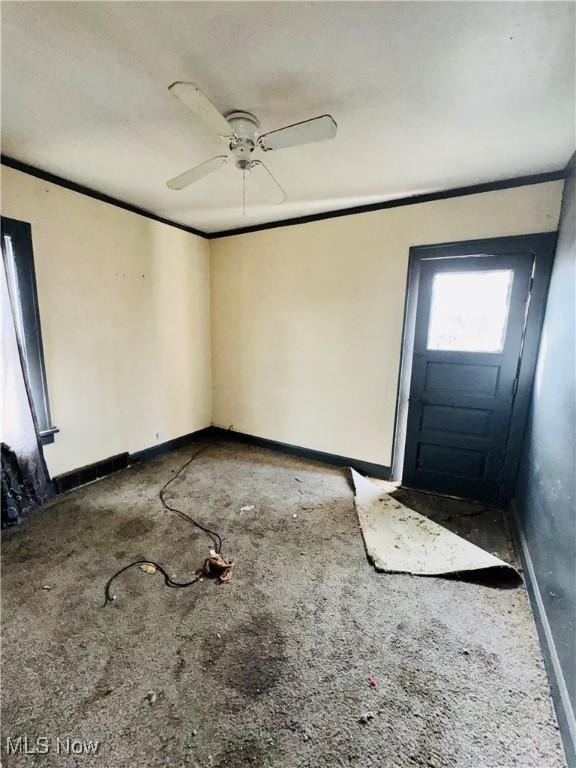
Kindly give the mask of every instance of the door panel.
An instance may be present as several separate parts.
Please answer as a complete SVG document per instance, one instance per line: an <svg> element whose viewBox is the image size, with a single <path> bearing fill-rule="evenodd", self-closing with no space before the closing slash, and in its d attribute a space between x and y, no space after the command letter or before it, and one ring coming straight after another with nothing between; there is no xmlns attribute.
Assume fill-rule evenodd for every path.
<svg viewBox="0 0 576 768"><path fill-rule="evenodd" d="M429 390L447 390L455 392L461 392L471 395L493 396L497 392L500 369L498 365L477 363L470 362L466 363L451 362L447 360L438 361L428 360L426 364L424 387Z"/></svg>
<svg viewBox="0 0 576 768"><path fill-rule="evenodd" d="M417 466L424 471L433 471L452 474L457 476L481 479L485 474L486 454L482 451L439 445L420 443L417 462Z"/></svg>
<svg viewBox="0 0 576 768"><path fill-rule="evenodd" d="M411 487L483 500L497 500L502 475L517 372L520 356L534 260L529 252L520 254L484 255L427 259L421 262L418 292L403 478L404 484Z"/></svg>
<svg viewBox="0 0 576 768"><path fill-rule="evenodd" d="M447 433L456 434L484 436L488 434L490 423L491 411L487 409L458 407L427 404L423 404L420 426L421 430L443 431Z"/></svg>

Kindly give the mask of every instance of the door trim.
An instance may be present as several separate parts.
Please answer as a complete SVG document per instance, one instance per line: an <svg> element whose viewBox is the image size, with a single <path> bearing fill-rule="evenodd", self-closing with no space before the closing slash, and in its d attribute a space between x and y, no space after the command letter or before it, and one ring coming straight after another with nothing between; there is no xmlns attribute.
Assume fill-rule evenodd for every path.
<svg viewBox="0 0 576 768"><path fill-rule="evenodd" d="M533 285L527 314L522 352L519 363L517 392L513 403L503 472L498 502L504 505L511 497L517 474L531 398L533 382L557 237L557 231L530 235L523 235L416 246L410 247L402 338L401 363L399 371L392 462L392 477L399 480L402 476L413 356L417 301L421 266L425 260L436 258L476 256L484 251L492 255L532 252L534 260Z"/></svg>

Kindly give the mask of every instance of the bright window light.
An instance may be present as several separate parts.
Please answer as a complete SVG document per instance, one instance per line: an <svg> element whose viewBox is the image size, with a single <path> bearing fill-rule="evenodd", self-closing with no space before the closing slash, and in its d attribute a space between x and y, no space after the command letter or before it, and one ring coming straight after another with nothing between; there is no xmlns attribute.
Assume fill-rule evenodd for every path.
<svg viewBox="0 0 576 768"><path fill-rule="evenodd" d="M427 345L428 350L498 353L503 351L506 334L513 274L513 270L492 270L486 271L440 272L434 276L432 284L432 293Z"/></svg>

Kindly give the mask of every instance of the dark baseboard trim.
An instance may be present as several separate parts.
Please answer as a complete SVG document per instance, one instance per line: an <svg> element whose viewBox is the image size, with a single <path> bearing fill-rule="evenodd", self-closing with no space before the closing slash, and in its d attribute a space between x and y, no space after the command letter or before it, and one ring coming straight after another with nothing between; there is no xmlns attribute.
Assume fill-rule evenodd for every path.
<svg viewBox="0 0 576 768"><path fill-rule="evenodd" d="M519 177L435 192L388 200L381 202L351 207L330 211L255 225L205 234L208 239L215 239L251 233L276 228L304 224L327 219L373 212L400 207L420 204L453 198L555 181L564 179L566 175L566 169L561 170Z"/></svg>
<svg viewBox="0 0 576 768"><path fill-rule="evenodd" d="M127 467L129 463L129 456L128 451L108 458L80 468L55 476L53 480L55 490L58 494L66 492L82 485L86 484Z"/></svg>
<svg viewBox="0 0 576 768"><path fill-rule="evenodd" d="M350 458L258 437L213 426L210 426L131 454L125 452L54 477L53 481L56 494L63 493L101 478L132 465L148 461L158 456L178 449L203 439L216 439L227 438L335 466L352 467L364 474L386 480L390 479L391 471L387 466Z"/></svg>
<svg viewBox="0 0 576 768"><path fill-rule="evenodd" d="M392 474L389 466L373 463L294 445L255 436L218 427L212 427L212 434L225 438L236 440L245 443L304 458L339 467L351 467L364 474L381 479L388 480Z"/></svg>
<svg viewBox="0 0 576 768"><path fill-rule="evenodd" d="M152 212L77 183L4 155L0 155L1 164L35 177L78 193L109 204L158 222L204 238L208 237L205 233L192 227L162 217Z"/></svg>
<svg viewBox="0 0 576 768"><path fill-rule="evenodd" d="M513 532L516 545L521 561L528 593L530 600L550 686L551 694L563 744L568 768L576 768L576 718L558 655L528 546L524 533L519 512L513 499L510 506Z"/></svg>
<svg viewBox="0 0 576 768"><path fill-rule="evenodd" d="M208 437L214 436L212 427L207 427L202 429L131 454L125 452L54 477L53 482L56 493L60 494L101 478L125 468L131 465L144 462L154 458L159 455L172 451Z"/></svg>
<svg viewBox="0 0 576 768"><path fill-rule="evenodd" d="M345 208L238 228L213 232L208 232L164 218L152 212L38 168L5 155L0 155L1 164L35 177L148 218L167 225L207 239L214 239L256 232L269 229L303 224L322 220L371 212L464 196L524 186L533 185L565 179L567 173L567 168L551 172L529 175L446 190L394 199L375 203Z"/></svg>
<svg viewBox="0 0 576 768"><path fill-rule="evenodd" d="M129 461L130 465L151 460L157 456L178 449L202 439L214 436L213 427L207 427L196 431L134 453L130 454Z"/></svg>

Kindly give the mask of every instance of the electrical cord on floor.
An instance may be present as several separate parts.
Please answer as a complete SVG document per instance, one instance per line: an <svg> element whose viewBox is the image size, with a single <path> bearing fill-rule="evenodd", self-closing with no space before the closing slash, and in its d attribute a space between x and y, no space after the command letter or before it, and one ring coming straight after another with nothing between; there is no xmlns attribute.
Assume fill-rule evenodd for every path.
<svg viewBox="0 0 576 768"><path fill-rule="evenodd" d="M218 441L213 441L195 452L162 487L159 492L159 498L164 508L179 515L184 519L207 534L213 541L215 545L216 554L221 554L223 540L219 534L200 523L182 510L168 504L165 498L165 491L198 456L213 446ZM163 567L150 559L134 561L121 568L109 578L105 586L105 596L104 607L116 599L110 592L111 586L115 579L130 568L146 564L154 566L164 577L165 585L172 588L184 588L195 584L204 575L204 568L197 571L193 579L187 582L175 582Z"/></svg>
<svg viewBox="0 0 576 768"><path fill-rule="evenodd" d="M110 588L113 581L121 574L125 571L135 566L145 564L155 566L156 570L164 575L165 585L172 588L183 588L191 586L199 580L202 576L203 571L197 572L195 576L191 581L183 583L174 581L163 567L154 561L150 560L139 560L130 563L119 570L109 579L105 587L105 597L104 608L110 602L115 600L115 596L110 594Z"/></svg>
<svg viewBox="0 0 576 768"><path fill-rule="evenodd" d="M165 492L172 482L174 482L185 469L201 454L206 451L214 445L216 441L212 442L195 452L180 468L164 485L159 492L160 501L167 510L177 513L182 517L204 532L214 540L216 552L220 554L222 547L222 537L216 532L211 530L195 520L189 515L180 509L170 506L166 501L164 497Z"/></svg>

